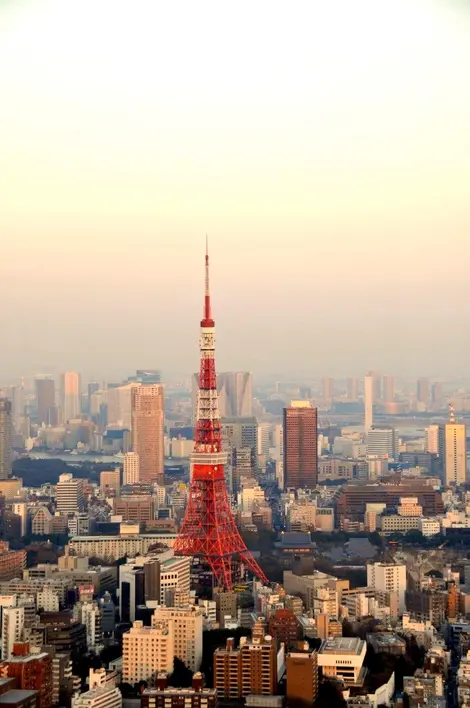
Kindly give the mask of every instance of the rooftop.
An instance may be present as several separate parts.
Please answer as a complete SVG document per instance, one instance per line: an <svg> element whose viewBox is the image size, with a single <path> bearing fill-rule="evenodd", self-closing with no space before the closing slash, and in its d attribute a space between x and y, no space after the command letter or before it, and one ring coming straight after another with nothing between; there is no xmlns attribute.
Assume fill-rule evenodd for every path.
<svg viewBox="0 0 470 708"><path fill-rule="evenodd" d="M324 640L320 648L319 653L323 654L332 653L351 654L360 655L366 642L358 638L353 638L335 637Z"/></svg>
<svg viewBox="0 0 470 708"><path fill-rule="evenodd" d="M16 702L24 701L38 695L38 691L28 690L19 690L16 689L9 691L2 695L0 695L0 704L10 704Z"/></svg>

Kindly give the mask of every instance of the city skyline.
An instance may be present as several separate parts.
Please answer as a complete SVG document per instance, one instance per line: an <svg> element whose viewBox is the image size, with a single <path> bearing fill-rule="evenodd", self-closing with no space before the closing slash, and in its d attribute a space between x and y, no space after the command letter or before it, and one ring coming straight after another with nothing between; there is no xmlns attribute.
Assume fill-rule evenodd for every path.
<svg viewBox="0 0 470 708"><path fill-rule="evenodd" d="M186 8L188 22L181 29L179 11L172 6L143 2L139 13L129 14L122 3L100 2L91 25L75 3L44 2L39 6L27 0L1 6L0 68L3 91L0 184L0 229L6 236L0 266L1 295L9 305L0 312L2 330L9 333L2 348L2 379L76 369L86 378L121 375L139 365L156 365L168 372L191 372L196 351L199 280L197 261L204 232L211 236L220 369L262 373L360 375L372 367L402 375L463 376L470 320L465 269L470 175L470 88L458 71L470 61L470 14L462 3L417 0L380 4L364 0L353 8L347 3L303 3L287 18L278 5L250 7L250 24L245 21L246 4L232 14L212 2ZM451 355L446 336L436 338L435 331L452 332ZM170 29L154 38L153 27Z"/></svg>

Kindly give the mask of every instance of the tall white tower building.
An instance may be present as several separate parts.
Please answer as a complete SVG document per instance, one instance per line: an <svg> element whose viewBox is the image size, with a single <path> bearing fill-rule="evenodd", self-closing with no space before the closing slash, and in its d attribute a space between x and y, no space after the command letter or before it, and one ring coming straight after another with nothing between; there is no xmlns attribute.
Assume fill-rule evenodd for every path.
<svg viewBox="0 0 470 708"><path fill-rule="evenodd" d="M369 432L373 425L373 415L374 393L374 376L370 373L365 376L364 381L364 425L365 433Z"/></svg>

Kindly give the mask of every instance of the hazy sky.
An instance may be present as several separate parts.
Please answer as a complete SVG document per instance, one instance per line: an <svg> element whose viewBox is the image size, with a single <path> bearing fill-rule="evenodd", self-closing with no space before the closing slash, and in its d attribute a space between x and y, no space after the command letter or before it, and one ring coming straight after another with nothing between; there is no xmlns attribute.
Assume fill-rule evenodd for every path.
<svg viewBox="0 0 470 708"><path fill-rule="evenodd" d="M213 295L220 368L321 375L362 374L369 367L397 374L461 375L468 372L470 306L468 278L470 253L470 4L465 0L262 0L126 0L0 0L0 379L76 368L86 377L116 377L140 367L160 367L166 372L189 372L197 369L197 331L202 305L204 237L207 231L211 242Z"/></svg>

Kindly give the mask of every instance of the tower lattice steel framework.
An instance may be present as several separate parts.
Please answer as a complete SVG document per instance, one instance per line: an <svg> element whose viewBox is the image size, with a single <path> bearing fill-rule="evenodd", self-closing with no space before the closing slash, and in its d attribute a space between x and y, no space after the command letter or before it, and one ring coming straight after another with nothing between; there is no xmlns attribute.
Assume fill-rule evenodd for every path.
<svg viewBox="0 0 470 708"><path fill-rule="evenodd" d="M201 354L194 453L191 457L192 476L185 516L174 546L174 554L196 556L208 563L214 574L218 585L228 590L232 590L232 557L237 554L242 562L263 582L268 582L240 535L230 507L224 472L227 454L222 451L222 439L218 400L215 360L215 324L212 316L209 283L209 257L206 245L205 268L205 294L203 318L201 322L200 350Z"/></svg>

